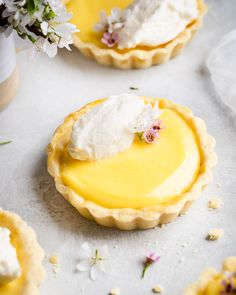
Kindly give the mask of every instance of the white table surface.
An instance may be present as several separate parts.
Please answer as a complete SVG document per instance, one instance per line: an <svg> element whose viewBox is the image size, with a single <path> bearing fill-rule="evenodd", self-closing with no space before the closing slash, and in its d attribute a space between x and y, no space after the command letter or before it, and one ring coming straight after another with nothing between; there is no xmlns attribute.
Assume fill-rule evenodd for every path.
<svg viewBox="0 0 236 295"><path fill-rule="evenodd" d="M223 104L215 92L205 66L205 61L211 48L217 43L219 37L236 26L236 0L208 0L209 12L205 19L203 28L182 55L164 65L144 70L121 71L116 69L103 67L85 58L74 48L72 52L62 51L53 61L42 55L33 61L29 61L27 50L18 54L18 63L21 79L21 85L16 98L7 109L0 113L0 139L13 140L11 144L0 147L0 206L18 213L36 230L40 244L48 255L55 253L59 255L60 263L58 276L54 276L51 265L45 260L47 275L41 289L41 295L74 295L78 294L93 295L106 295L113 287L119 287L122 295L140 295L151 294L151 288L158 284L163 286L167 295L180 295L187 284L195 280L206 266L220 267L222 260L229 255L236 255L236 151L236 115ZM191 108L195 114L202 117L207 123L209 132L216 138L219 163L215 171L214 181L191 208L186 215L165 227L142 231L123 232L113 229L104 228L81 217L63 198L55 189L52 178L47 174L45 149L55 128L60 124L65 116L91 100L129 91L129 86L136 86L140 89L134 93L155 97L166 97ZM110 251L110 260L113 266L113 273L93 283L87 275L74 272L80 244L84 241L89 241L95 248L107 243ZM161 256L160 262L151 269L143 280L140 279L142 258L148 249L155 249ZM223 228L225 232L224 237L216 242L209 242L204 239L209 229L215 227ZM209 199L215 195L223 199L224 206L216 212L209 212L207 204Z"/></svg>

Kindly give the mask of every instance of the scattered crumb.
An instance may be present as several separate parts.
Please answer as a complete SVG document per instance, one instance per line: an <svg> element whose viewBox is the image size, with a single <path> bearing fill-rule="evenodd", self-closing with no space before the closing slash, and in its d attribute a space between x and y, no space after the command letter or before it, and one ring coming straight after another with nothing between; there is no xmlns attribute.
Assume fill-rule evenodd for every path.
<svg viewBox="0 0 236 295"><path fill-rule="evenodd" d="M152 289L152 292L158 294L162 293L163 292L163 288L159 285L158 285Z"/></svg>
<svg viewBox="0 0 236 295"><path fill-rule="evenodd" d="M131 90L139 90L139 88L137 87L132 86L128 88Z"/></svg>
<svg viewBox="0 0 236 295"><path fill-rule="evenodd" d="M216 183L216 186L220 188L222 187L222 184L218 183Z"/></svg>
<svg viewBox="0 0 236 295"><path fill-rule="evenodd" d="M223 204L221 199L219 198L212 198L209 202L208 206L210 210L211 209L219 209L222 205Z"/></svg>
<svg viewBox="0 0 236 295"><path fill-rule="evenodd" d="M114 288L116 289L112 289L109 293L109 295L120 295L120 289L118 288Z"/></svg>
<svg viewBox="0 0 236 295"><path fill-rule="evenodd" d="M176 254L181 255L181 252L179 251L176 252L178 253Z"/></svg>
<svg viewBox="0 0 236 295"><path fill-rule="evenodd" d="M224 230L222 229L214 228L216 229L211 229L208 233L208 234L206 238L207 240L214 241L219 239L223 236Z"/></svg>
<svg viewBox="0 0 236 295"><path fill-rule="evenodd" d="M59 264L59 259L57 255L53 255L49 257L49 262L52 266L52 267L53 272L56 276L59 270L59 266L58 268Z"/></svg>
<svg viewBox="0 0 236 295"><path fill-rule="evenodd" d="M184 243L180 246L184 248L187 246L187 243Z"/></svg>
<svg viewBox="0 0 236 295"><path fill-rule="evenodd" d="M119 247L116 245L114 245L113 248L116 249Z"/></svg>
<svg viewBox="0 0 236 295"><path fill-rule="evenodd" d="M49 260L50 264L54 265L58 265L59 260L57 255L53 255L49 257Z"/></svg>

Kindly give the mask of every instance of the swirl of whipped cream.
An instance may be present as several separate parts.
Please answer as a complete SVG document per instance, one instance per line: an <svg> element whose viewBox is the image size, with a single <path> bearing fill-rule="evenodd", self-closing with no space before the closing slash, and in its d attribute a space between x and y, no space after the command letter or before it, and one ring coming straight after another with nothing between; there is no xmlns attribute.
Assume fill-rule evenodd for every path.
<svg viewBox="0 0 236 295"><path fill-rule="evenodd" d="M151 46L157 46L168 42L180 34L190 22L197 18L198 13L197 0L136 0L129 8L131 12L128 17L123 28L119 33L119 37L118 48L132 48L138 45Z"/></svg>
<svg viewBox="0 0 236 295"><path fill-rule="evenodd" d="M92 108L78 119L74 124L71 137L71 143L68 149L69 152L72 157L79 160L100 160L116 154L129 148L132 144L135 137L135 133L143 130L146 126L150 125L153 120L159 116L159 110L157 106L153 107L149 104L145 105L144 101L135 95L127 94L122 94L120 95L108 97L108 99Z"/></svg>
<svg viewBox="0 0 236 295"><path fill-rule="evenodd" d="M10 238L10 231L6 228L4 228L0 227L0 285L2 284L6 284L12 281L18 277L19 277L21 272L20 267L15 248L11 245Z"/></svg>
<svg viewBox="0 0 236 295"><path fill-rule="evenodd" d="M108 26L108 32L118 35L116 42L118 49L133 48L137 46L147 46L152 47L167 43L172 40L185 30L186 26L196 19L199 13L197 0L136 0L124 11L114 8L111 13L111 15L106 18L103 11L100 23L95 26L96 31L100 31L104 29Z"/></svg>

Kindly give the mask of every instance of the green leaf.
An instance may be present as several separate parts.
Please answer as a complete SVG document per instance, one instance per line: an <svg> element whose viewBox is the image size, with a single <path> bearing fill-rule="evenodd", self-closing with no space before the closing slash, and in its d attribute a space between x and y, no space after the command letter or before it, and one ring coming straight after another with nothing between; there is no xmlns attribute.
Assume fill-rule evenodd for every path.
<svg viewBox="0 0 236 295"><path fill-rule="evenodd" d="M45 7L43 15L43 19L46 20L50 20L56 17L56 14L52 9L48 3Z"/></svg>
<svg viewBox="0 0 236 295"><path fill-rule="evenodd" d="M0 142L0 146L8 144L12 142L13 141L2 141L4 142Z"/></svg>
<svg viewBox="0 0 236 295"><path fill-rule="evenodd" d="M28 11L31 15L39 9L39 6L40 0L27 0L26 5L26 7Z"/></svg>

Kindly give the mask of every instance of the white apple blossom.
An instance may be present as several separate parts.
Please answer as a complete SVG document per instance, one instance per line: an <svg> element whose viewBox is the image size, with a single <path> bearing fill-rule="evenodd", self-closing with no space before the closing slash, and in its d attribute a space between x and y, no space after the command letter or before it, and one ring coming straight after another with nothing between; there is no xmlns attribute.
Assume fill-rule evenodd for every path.
<svg viewBox="0 0 236 295"><path fill-rule="evenodd" d="M69 46L73 43L72 34L78 31L75 25L68 23L72 15L66 12L66 9L60 0L43 0L39 1L35 0L0 0L0 32L4 32L8 37L14 29L20 37L24 39L29 39L34 45L36 51L43 51L48 54L49 57L54 57L57 52L57 48L62 48L64 47L70 50Z"/></svg>
<svg viewBox="0 0 236 295"><path fill-rule="evenodd" d="M128 9L123 10L118 8L115 8L111 10L111 15L107 16L105 12L105 11L102 10L100 14L100 22L96 24L95 23L94 30L97 32L107 32L110 34L111 34L118 31L123 27L126 20L130 12Z"/></svg>
<svg viewBox="0 0 236 295"><path fill-rule="evenodd" d="M158 106L158 101L153 107L151 104L147 104L137 118L137 119L134 124L134 125L131 126L131 130L135 133L143 132L149 128L154 122L155 120L159 118L162 112L160 110Z"/></svg>
<svg viewBox="0 0 236 295"><path fill-rule="evenodd" d="M76 266L76 270L82 272L89 272L91 280L97 280L101 274L108 273L112 272L111 271L111 264L110 264L108 259L109 259L108 249L106 245L104 245L101 249L97 249L93 252L91 249L90 245L88 243L84 243L80 246L79 253L79 261L77 265Z"/></svg>

